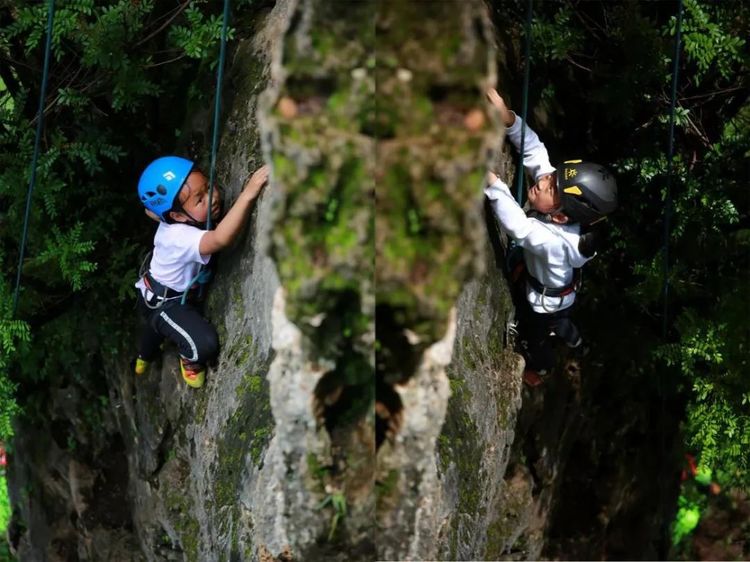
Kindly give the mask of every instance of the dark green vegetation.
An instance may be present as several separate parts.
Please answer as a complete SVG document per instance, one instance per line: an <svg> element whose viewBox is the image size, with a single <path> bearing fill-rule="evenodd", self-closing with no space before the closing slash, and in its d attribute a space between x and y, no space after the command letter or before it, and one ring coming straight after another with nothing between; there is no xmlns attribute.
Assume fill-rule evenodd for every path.
<svg viewBox="0 0 750 562"><path fill-rule="evenodd" d="M610 471L631 471L640 494L649 489L659 498L667 518L678 508L665 499L676 495L683 450L694 452L702 469L711 471L724 489L750 486L750 380L747 375L750 340L750 307L747 295L750 259L749 179L750 119L747 35L750 9L746 3L685 0L683 43L677 97L675 152L669 242L669 290L666 305L666 334L661 333L664 319L663 242L669 116L676 2L548 2L535 4L532 51L530 120L547 144L553 161L581 157L612 166L617 172L621 206L610 221L608 242L588 270L578 315L592 349L587 368L588 382L584 387L592 421L584 427L576 452L584 461L572 464L566 477L569 486L579 488ZM523 26L525 1L494 10L500 41L511 41ZM515 80L499 87L520 110L522 67L510 48L506 70ZM557 538L598 528L594 514L575 518L576 532L559 517ZM574 541L562 540L558 555L575 556ZM638 472L636 456L656 466L657 473ZM617 434L620 448L594 443ZM706 505L705 493L696 502ZM603 501L604 492L591 503Z"/></svg>

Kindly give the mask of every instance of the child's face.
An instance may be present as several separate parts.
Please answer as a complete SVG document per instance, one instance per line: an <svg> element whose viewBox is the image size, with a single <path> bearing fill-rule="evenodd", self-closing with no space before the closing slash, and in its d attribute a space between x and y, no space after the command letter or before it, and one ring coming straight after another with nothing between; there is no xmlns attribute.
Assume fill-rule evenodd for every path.
<svg viewBox="0 0 750 562"><path fill-rule="evenodd" d="M552 213L560 208L560 198L556 188L556 179L555 174L549 174L540 177L536 183L528 189L527 195L530 205L538 212L547 214Z"/></svg>
<svg viewBox="0 0 750 562"><path fill-rule="evenodd" d="M191 218L196 221L201 222L205 222L208 214L208 199L209 185L208 180L205 175L198 171L193 171L189 175L179 194L179 200L182 207L189 216L184 213L174 213L173 216L176 221L183 222ZM214 189L212 196L212 219L218 218L220 207L220 195L218 189Z"/></svg>

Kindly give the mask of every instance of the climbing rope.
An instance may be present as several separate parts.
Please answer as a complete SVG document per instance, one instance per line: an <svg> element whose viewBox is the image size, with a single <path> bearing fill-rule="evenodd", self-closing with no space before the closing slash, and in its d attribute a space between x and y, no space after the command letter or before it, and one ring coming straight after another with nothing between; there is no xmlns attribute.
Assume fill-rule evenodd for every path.
<svg viewBox="0 0 750 562"><path fill-rule="evenodd" d="M225 0L222 25L219 60L217 71L212 138L212 143L209 173L209 183L208 212L206 220L206 230L210 230L211 226L212 198L213 194L215 177L216 159L218 147L218 136L223 77L223 72L226 55L227 32L230 2L229 0ZM211 279L211 272L202 265L198 273L191 281L181 298L181 304L185 304L190 289L195 283L199 283L201 293L204 285Z"/></svg>
<svg viewBox="0 0 750 562"><path fill-rule="evenodd" d="M22 267L27 239L31 205L33 191L35 184L40 141L43 126L44 110L44 104L48 79L48 74L54 13L54 0L49 0L45 51L40 95L34 148L31 167L29 186L27 192L27 196L24 221L19 253L19 257L13 303L13 316L15 317L18 305Z"/></svg>
<svg viewBox="0 0 750 562"><path fill-rule="evenodd" d="M672 209L671 184L673 165L674 143L674 133L677 84L678 80L681 39L682 9L682 0L679 0L677 18L675 40L675 50L673 60L672 85L670 115L670 125L669 136L665 202L663 229L663 315L662 336L665 337L667 333L668 319L669 273L669 245L670 221Z"/></svg>
<svg viewBox="0 0 750 562"><path fill-rule="evenodd" d="M521 141L519 151L516 178L516 198L519 205L523 203L522 199L524 178L525 177L523 160L525 143L525 135L528 106L530 71L530 52L531 34L532 12L532 0L528 0L525 27L525 41L524 54L525 58L523 91L522 102L522 121L524 125L521 131Z"/></svg>
<svg viewBox="0 0 750 562"><path fill-rule="evenodd" d="M670 220L672 209L671 184L673 168L674 142L674 130L676 106L676 98L681 40L682 8L682 0L678 0L672 75L672 84L667 169L663 231L663 309L662 338L666 339L669 321L668 316L669 276L669 246ZM664 424L666 415L665 408L664 377L660 376L656 378L660 405L659 421L660 431L659 476L659 506L665 506L666 488L666 482L663 477L667 454ZM670 523L667 518L663 516L661 534L659 545L659 554L661 559L667 559L669 548Z"/></svg>
<svg viewBox="0 0 750 562"><path fill-rule="evenodd" d="M210 230L211 224L211 208L214 185L216 157L218 146L218 137L221 97L224 65L226 53L227 33L230 0L225 0L221 36L220 52L217 73L216 89L214 109L212 141L212 145L209 174L209 192L208 207L209 211L206 222L206 230Z"/></svg>

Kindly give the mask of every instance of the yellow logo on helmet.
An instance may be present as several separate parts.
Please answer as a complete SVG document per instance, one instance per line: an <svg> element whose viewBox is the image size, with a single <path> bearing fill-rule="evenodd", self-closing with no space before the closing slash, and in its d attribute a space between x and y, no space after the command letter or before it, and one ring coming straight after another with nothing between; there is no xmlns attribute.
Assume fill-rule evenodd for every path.
<svg viewBox="0 0 750 562"><path fill-rule="evenodd" d="M576 160L572 160L564 161L565 164L578 164L582 162L582 160L580 159L574 159Z"/></svg>
<svg viewBox="0 0 750 562"><path fill-rule="evenodd" d="M582 195L582 193L581 189L577 186L572 186L565 188L563 191L566 193L574 195Z"/></svg>
<svg viewBox="0 0 750 562"><path fill-rule="evenodd" d="M565 168L564 173L564 179L567 180L573 178L577 175L577 170L576 170L572 168Z"/></svg>

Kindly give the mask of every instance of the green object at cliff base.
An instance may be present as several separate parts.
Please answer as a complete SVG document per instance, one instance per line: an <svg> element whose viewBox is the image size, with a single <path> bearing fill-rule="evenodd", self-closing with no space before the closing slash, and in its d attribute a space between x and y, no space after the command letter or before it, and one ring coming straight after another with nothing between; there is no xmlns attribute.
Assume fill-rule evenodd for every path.
<svg viewBox="0 0 750 562"><path fill-rule="evenodd" d="M673 533L673 544L676 545L678 544L697 527L700 519L700 511L698 507L694 506L687 506L679 509L675 521Z"/></svg>

